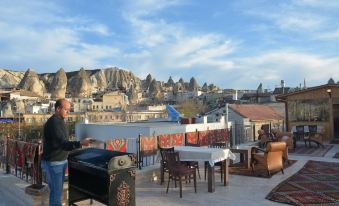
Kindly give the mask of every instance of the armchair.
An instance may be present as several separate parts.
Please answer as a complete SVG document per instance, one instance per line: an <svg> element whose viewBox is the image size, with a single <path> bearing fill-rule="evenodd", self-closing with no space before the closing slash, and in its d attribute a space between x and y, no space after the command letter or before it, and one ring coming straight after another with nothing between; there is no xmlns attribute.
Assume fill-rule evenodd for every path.
<svg viewBox="0 0 339 206"><path fill-rule="evenodd" d="M283 156L284 152L286 149L286 143L284 142L272 142L267 144L266 150L264 150L254 147L252 147L251 156L251 165L252 171L254 174L255 166L255 165L260 164L264 166L264 167L267 171L268 176L271 176L271 171L281 170L281 171L284 175L283 164Z"/></svg>

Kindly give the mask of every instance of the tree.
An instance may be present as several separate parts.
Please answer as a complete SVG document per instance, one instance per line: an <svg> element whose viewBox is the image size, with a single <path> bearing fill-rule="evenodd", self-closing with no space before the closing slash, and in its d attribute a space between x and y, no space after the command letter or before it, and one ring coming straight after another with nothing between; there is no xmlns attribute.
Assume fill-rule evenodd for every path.
<svg viewBox="0 0 339 206"><path fill-rule="evenodd" d="M197 101L191 100L185 100L178 105L180 105L178 109L178 110L183 116L188 117L193 117L197 115L198 114L205 113L207 110L207 106L205 105L201 105L196 102Z"/></svg>

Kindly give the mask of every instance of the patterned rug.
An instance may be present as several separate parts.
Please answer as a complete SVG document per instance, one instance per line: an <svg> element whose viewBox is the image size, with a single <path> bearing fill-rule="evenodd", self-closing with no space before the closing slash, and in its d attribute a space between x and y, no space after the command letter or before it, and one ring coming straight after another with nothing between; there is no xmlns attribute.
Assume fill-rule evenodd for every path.
<svg viewBox="0 0 339 206"><path fill-rule="evenodd" d="M270 178L267 173L267 171L264 167L260 165L256 165L255 168L254 173L253 173L251 168L246 168L237 164L234 164L229 167L229 174L239 175L248 176L259 177L266 178ZM296 161L297 160L289 160L289 164L284 166L284 170L285 169L293 165ZM281 174L281 171L274 171L276 172L271 172L271 177L275 174L280 172Z"/></svg>
<svg viewBox="0 0 339 206"><path fill-rule="evenodd" d="M316 161L311 160L306 163L302 169L292 176L275 187L266 197L266 199L277 202L294 205L302 206L329 205L327 206L335 205L339 205L339 163L322 162Z"/></svg>
<svg viewBox="0 0 339 206"><path fill-rule="evenodd" d="M303 145L297 145L297 146L295 150L296 151L290 150L289 149L289 153L292 155L304 156L321 157L325 156L325 154L334 146L332 145L324 145L324 149L322 146L316 147L317 146L310 147L306 147Z"/></svg>

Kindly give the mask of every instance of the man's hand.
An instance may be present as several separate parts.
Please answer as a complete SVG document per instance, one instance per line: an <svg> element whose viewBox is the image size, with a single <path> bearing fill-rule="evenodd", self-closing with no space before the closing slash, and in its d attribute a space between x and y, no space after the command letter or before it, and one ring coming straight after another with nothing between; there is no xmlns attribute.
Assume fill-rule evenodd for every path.
<svg viewBox="0 0 339 206"><path fill-rule="evenodd" d="M81 146L88 146L94 142L95 142L95 140L91 138L85 138L81 140L80 141Z"/></svg>

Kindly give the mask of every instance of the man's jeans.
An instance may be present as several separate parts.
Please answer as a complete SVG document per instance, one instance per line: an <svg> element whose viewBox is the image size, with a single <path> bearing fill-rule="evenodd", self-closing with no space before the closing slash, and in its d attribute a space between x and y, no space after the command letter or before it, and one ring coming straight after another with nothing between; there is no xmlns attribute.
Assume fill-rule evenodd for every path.
<svg viewBox="0 0 339 206"><path fill-rule="evenodd" d="M66 161L51 162L42 160L41 165L42 170L46 173L48 183L50 192L49 201L49 206L60 206L62 205L61 198L62 198L63 186L65 175L65 170L67 165L67 161L65 160Z"/></svg>

